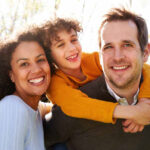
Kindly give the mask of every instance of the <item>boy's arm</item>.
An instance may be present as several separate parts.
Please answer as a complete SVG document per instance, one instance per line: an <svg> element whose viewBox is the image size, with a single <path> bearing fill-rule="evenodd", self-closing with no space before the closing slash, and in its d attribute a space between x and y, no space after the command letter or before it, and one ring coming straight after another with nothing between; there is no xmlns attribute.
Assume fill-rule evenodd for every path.
<svg viewBox="0 0 150 150"><path fill-rule="evenodd" d="M63 111L65 113L70 116L79 118L83 118L93 120L109 123L113 123L114 122L113 117L114 108L116 107L117 103L115 103L107 102L90 98L79 90L75 89L68 85L67 84L61 77L55 76L52 80L51 85L47 93L48 98L55 104L59 105ZM145 67L148 68L146 67L150 68L150 67L146 65L143 70L144 81L141 87L139 96L139 98L142 93L144 98L146 95L150 95L148 91L149 91L148 88L146 89L143 88L143 85L147 85L145 86L148 87L149 80L145 78L146 74L148 77L148 72L150 72L150 69L146 70L145 71ZM119 113L119 111L117 115L121 115Z"/></svg>
<svg viewBox="0 0 150 150"><path fill-rule="evenodd" d="M66 114L72 117L82 118L99 121L107 123L114 123L113 116L113 112L117 104L117 103L108 102L100 100L90 98L85 94L80 91L80 90L73 88L66 83L63 79L57 76L54 76L52 80L51 85L48 91L47 92L47 97L55 104L56 104L61 107L62 111Z"/></svg>
<svg viewBox="0 0 150 150"><path fill-rule="evenodd" d="M142 75L143 73L143 79L144 79L141 85L139 94L138 98L140 99L141 98L150 98L150 65L146 64L143 65L143 70Z"/></svg>
<svg viewBox="0 0 150 150"><path fill-rule="evenodd" d="M77 90L78 87L74 82L71 86L67 84L67 82L62 78L60 76L54 75L52 78L50 87L47 92L47 97L55 104L59 105L64 113L72 117L82 118L87 119L99 121L109 123L114 123L115 121L112 116L113 114L114 109L117 104L118 103L107 102L95 99L90 98L79 90ZM91 80L93 80L99 76L102 72L101 67L99 61L99 56L98 52L94 52L96 53L88 54L83 54L82 60L82 64L84 68L84 73L86 72L87 75L91 77Z"/></svg>
<svg viewBox="0 0 150 150"><path fill-rule="evenodd" d="M142 100L140 101L135 105L129 105L125 106L121 105L117 105L114 111L113 117L114 116L116 118L121 118L133 120L136 123L142 125L149 125L150 123L150 101L145 99L146 100Z"/></svg>
<svg viewBox="0 0 150 150"><path fill-rule="evenodd" d="M131 106L121 106L116 103L108 102L100 100L90 98L85 94L80 91L80 90L73 88L65 83L64 79L61 78L57 76L54 77L52 81L49 90L47 91L47 95L50 100L55 104L59 105L64 113L68 115L73 117L82 118L99 121L107 123L114 123L114 122L113 118L117 118L128 119L134 120L137 123L142 124L144 125L149 123L150 119L150 103L148 100L147 104L139 103L137 104L139 105Z"/></svg>

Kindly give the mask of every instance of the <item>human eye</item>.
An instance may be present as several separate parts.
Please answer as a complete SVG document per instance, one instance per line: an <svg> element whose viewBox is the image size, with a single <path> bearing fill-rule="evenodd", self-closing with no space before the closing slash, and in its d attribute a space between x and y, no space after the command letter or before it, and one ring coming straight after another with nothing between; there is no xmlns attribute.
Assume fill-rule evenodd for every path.
<svg viewBox="0 0 150 150"><path fill-rule="evenodd" d="M78 40L78 38L74 38L70 41L73 42L77 42Z"/></svg>
<svg viewBox="0 0 150 150"><path fill-rule="evenodd" d="M105 45L103 49L106 50L114 48L110 45L107 45L106 47Z"/></svg>
<svg viewBox="0 0 150 150"><path fill-rule="evenodd" d="M132 47L132 44L128 43L126 43L122 46L126 48L128 47Z"/></svg>
<svg viewBox="0 0 150 150"><path fill-rule="evenodd" d="M134 42L130 41L126 41L122 43L122 47L127 48L135 47L134 46Z"/></svg>
<svg viewBox="0 0 150 150"><path fill-rule="evenodd" d="M40 63L41 62L45 62L46 60L46 58L41 58L36 61Z"/></svg>
<svg viewBox="0 0 150 150"><path fill-rule="evenodd" d="M64 46L64 43L59 43L57 46L58 48Z"/></svg>
<svg viewBox="0 0 150 150"><path fill-rule="evenodd" d="M21 64L20 62L20 67L25 67L29 66L29 63L27 62L22 62Z"/></svg>
<svg viewBox="0 0 150 150"><path fill-rule="evenodd" d="M39 58L38 56L36 61L39 63L47 61L47 58L45 54L40 55Z"/></svg>

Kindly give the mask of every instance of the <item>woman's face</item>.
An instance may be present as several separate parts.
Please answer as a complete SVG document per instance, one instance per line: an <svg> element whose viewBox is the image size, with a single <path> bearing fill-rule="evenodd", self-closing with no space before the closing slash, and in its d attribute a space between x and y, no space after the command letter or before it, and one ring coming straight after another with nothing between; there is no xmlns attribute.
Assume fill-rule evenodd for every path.
<svg viewBox="0 0 150 150"><path fill-rule="evenodd" d="M34 41L29 41L31 42L21 42L17 47L12 55L11 66L12 70L10 72L10 76L11 80L15 83L16 88L16 92L20 97L25 98L29 98L33 96L41 96L47 89L49 85L50 81L50 69L45 53L43 49L38 43Z"/></svg>

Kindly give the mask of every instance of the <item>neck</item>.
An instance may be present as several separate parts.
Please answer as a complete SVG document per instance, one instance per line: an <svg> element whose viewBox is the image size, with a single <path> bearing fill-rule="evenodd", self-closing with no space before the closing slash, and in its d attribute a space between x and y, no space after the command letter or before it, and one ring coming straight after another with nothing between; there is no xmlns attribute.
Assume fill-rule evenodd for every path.
<svg viewBox="0 0 150 150"><path fill-rule="evenodd" d="M36 110L38 109L38 104L40 100L41 96L28 96L22 95L17 92L15 92L14 95L16 95L20 97L23 101L33 109Z"/></svg>
<svg viewBox="0 0 150 150"><path fill-rule="evenodd" d="M138 90L139 86L140 80L135 83L129 86L122 88L117 87L110 83L111 82L106 81L109 86L119 97L126 98L129 104L132 104L134 99L134 97Z"/></svg>

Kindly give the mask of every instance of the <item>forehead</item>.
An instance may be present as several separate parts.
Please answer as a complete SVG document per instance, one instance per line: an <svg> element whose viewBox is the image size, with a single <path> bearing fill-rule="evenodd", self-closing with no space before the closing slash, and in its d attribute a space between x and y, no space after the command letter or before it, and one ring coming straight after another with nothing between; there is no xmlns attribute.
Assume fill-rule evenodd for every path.
<svg viewBox="0 0 150 150"><path fill-rule="evenodd" d="M44 53L44 52L43 48L39 45L39 43L35 41L29 41L31 42L26 41L28 42L24 41L26 42L21 42L16 48L13 54L13 57L23 57L36 55L40 53Z"/></svg>
<svg viewBox="0 0 150 150"><path fill-rule="evenodd" d="M103 27L101 31L101 36L100 34L101 40L101 41L106 43L109 42L114 42L126 40L137 40L135 41L139 40L137 38L138 31L137 30L136 24L133 21L129 20L127 21L118 21L106 22Z"/></svg>
<svg viewBox="0 0 150 150"><path fill-rule="evenodd" d="M72 29L69 31L68 31L64 29L65 30L58 31L54 40L58 40L62 39L67 36L72 36L77 35L77 32L73 29Z"/></svg>

